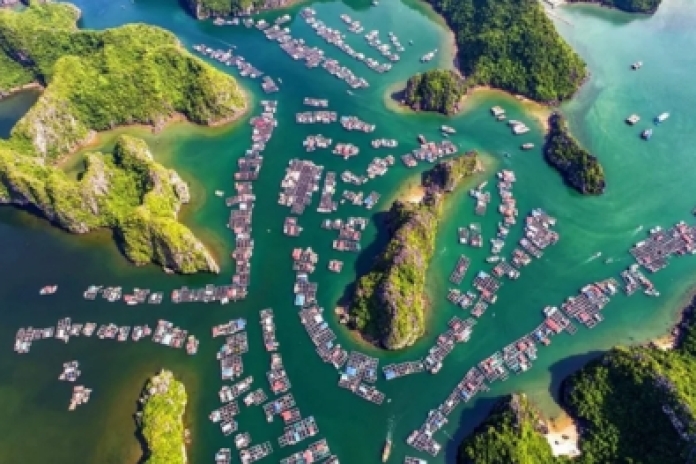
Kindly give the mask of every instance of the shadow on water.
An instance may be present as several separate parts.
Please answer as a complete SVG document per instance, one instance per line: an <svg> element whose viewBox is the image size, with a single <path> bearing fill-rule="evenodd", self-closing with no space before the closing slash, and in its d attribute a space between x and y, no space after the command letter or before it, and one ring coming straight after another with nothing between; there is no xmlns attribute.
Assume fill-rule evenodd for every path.
<svg viewBox="0 0 696 464"><path fill-rule="evenodd" d="M487 417L496 404L505 397L499 396L491 398L482 398L476 402L473 408L464 409L460 414L456 434L449 439L445 445L445 463L450 464L456 464L459 447L464 438L474 432ZM589 362L601 356L605 352L596 350L562 359L549 367L551 378L549 389L550 394L555 401L560 404L562 382Z"/></svg>
<svg viewBox="0 0 696 464"><path fill-rule="evenodd" d="M135 428L134 436L140 445L141 451L141 456L136 464L145 464L145 463L149 457L150 452L147 446L147 442L143 434L143 428L142 419L144 403L140 401L147 393L146 388L148 380L143 385L140 393L133 409L137 412L133 414L133 417ZM157 373L152 374L156 375Z"/></svg>
<svg viewBox="0 0 696 464"><path fill-rule="evenodd" d="M462 440L473 432L483 421L489 414L493 407L504 397L494 397L492 398L482 398L476 401L473 409L467 408L461 411L459 418L459 422L456 433L446 442L444 452L445 463L450 464L456 464L459 446Z"/></svg>
<svg viewBox="0 0 696 464"><path fill-rule="evenodd" d="M364 275L370 271L377 256L383 251L391 236L391 232L388 226L388 219L389 215L388 211L383 211L375 214L372 218L377 230L377 234L374 240L365 248L361 251L356 260L354 268L357 278L346 286L340 299L340 304L345 304L349 302L355 289L355 283Z"/></svg>
<svg viewBox="0 0 696 464"><path fill-rule="evenodd" d="M9 139L12 130L16 124L29 110L36 102L42 93L36 89L31 89L19 92L4 98L0 97L0 139Z"/></svg>
<svg viewBox="0 0 696 464"><path fill-rule="evenodd" d="M549 386L549 393L556 403L562 405L561 396L562 392L561 389L563 381L572 374L580 369L589 362L601 356L605 351L594 350L586 353L565 358L551 365L549 368L551 375L551 380Z"/></svg>

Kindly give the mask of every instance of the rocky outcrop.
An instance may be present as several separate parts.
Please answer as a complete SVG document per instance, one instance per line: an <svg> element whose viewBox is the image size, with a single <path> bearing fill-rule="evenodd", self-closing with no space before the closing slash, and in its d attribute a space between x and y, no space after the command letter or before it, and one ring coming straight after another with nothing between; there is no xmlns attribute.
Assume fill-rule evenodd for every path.
<svg viewBox="0 0 696 464"><path fill-rule="evenodd" d="M45 165L43 158L23 156L6 144L0 147L0 202L38 209L51 222L73 233L86 233L99 228L112 228L120 239L124 253L134 264L141 265L153 262L182 273L191 273L199 271L219 272L219 267L210 253L188 228L176 219L182 203L190 199L187 186L175 171L167 169L155 162L145 142L139 139L123 136L117 142L113 155L97 153L86 154L85 170L79 181L71 179L59 169Z"/></svg>
<svg viewBox="0 0 696 464"><path fill-rule="evenodd" d="M458 464L526 463L547 464L567 462L554 459L549 445L546 439L542 434L547 432L547 427L539 412L524 394L512 394L501 399L494 407L487 419L469 436L465 438L460 447L457 460Z"/></svg>
<svg viewBox="0 0 696 464"><path fill-rule="evenodd" d="M432 70L421 74L417 74L408 79L403 95L405 104L415 110L432 111L450 115L456 113L459 109L459 103L466 90L464 78L458 72L451 70Z"/></svg>
<svg viewBox="0 0 696 464"><path fill-rule="evenodd" d="M212 17L218 17L227 16L235 14L249 14L262 11L284 8L290 5L293 0L185 0L185 6L192 15L198 19L206 19Z"/></svg>
<svg viewBox="0 0 696 464"><path fill-rule="evenodd" d="M396 201L389 210L386 225L391 237L385 248L376 259L371 271L359 278L351 305L351 321L354 327L360 331L369 339L390 350L400 349L412 345L425 332L425 313L427 309L426 282L427 270L434 252L435 242L441 214L444 194L454 189L461 178L474 172L477 164L476 153L472 152L454 159L439 163L424 177L425 196L421 204L417 205Z"/></svg>

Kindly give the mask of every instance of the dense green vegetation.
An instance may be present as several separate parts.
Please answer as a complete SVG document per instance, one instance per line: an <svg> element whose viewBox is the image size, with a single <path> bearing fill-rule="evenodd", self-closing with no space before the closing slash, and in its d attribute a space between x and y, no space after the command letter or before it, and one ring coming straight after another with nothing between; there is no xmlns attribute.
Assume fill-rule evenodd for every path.
<svg viewBox="0 0 696 464"><path fill-rule="evenodd" d="M546 161L558 170L569 185L584 194L602 194L605 188L605 178L603 169L597 158L584 149L570 133L564 117L558 113L553 113L549 119L549 129L543 150Z"/></svg>
<svg viewBox="0 0 696 464"><path fill-rule="evenodd" d="M406 104L417 110L434 111L440 112L446 114L452 114L456 112L458 104L465 90L464 81L459 74L451 70L432 70L424 73L415 75L408 80L404 93L404 100Z"/></svg>
<svg viewBox="0 0 696 464"><path fill-rule="evenodd" d="M185 0L191 12L199 19L215 16L226 16L242 12L246 13L248 12L281 7L288 3L288 0Z"/></svg>
<svg viewBox="0 0 696 464"><path fill-rule="evenodd" d="M477 428L474 433L465 439L460 446L458 457L458 464L551 464L555 462L548 442L540 433L540 415L526 397L522 395L513 395L504 399L495 407L486 421Z"/></svg>
<svg viewBox="0 0 696 464"><path fill-rule="evenodd" d="M696 328L690 325L696 305L696 298L692 305L678 348L666 351L652 347L617 347L592 362L565 381L563 387L563 401L582 429L580 445L581 455L572 461L580 464L634 463L649 464L682 463L689 462L695 451L696 418L693 412L696 408ZM552 460L546 453L540 453L542 437L530 431L537 419L528 420L520 426L510 427L511 418L515 417L508 406L495 411L485 424L463 442L460 451L460 463L523 463L566 462L561 459ZM671 419L670 414L681 424L684 433L682 437Z"/></svg>
<svg viewBox="0 0 696 464"><path fill-rule="evenodd" d="M412 344L423 334L425 327L424 320L427 301L425 291L427 270L434 252L436 235L442 211L441 195L447 187L453 188L461 178L474 172L477 162L474 152L440 163L431 170L434 174L425 176L428 193L421 204L413 204L396 201L389 211L388 227L391 237L385 249L376 259L370 272L359 278L351 306L351 318L355 328L387 349L399 349Z"/></svg>
<svg viewBox="0 0 696 464"><path fill-rule="evenodd" d="M489 85L543 102L553 102L569 99L586 77L585 66L581 59L559 35L538 0L427 0L436 10L442 14L455 34L458 47L459 67L467 79L467 85Z"/></svg>
<svg viewBox="0 0 696 464"><path fill-rule="evenodd" d="M190 230L177 220L177 213L182 203L188 202L188 188L175 171L167 169L154 161L145 142L139 139L123 136L118 140L113 154L90 153L85 156L85 169L79 181L74 180L58 168L46 166L40 158L23 155L7 143L0 144L0 202L35 207L54 223L72 232L85 233L93 229L107 227L114 230L126 256L134 263L140 265L154 262L185 273L191 273L200 270L217 271L217 266L211 256Z"/></svg>
<svg viewBox="0 0 696 464"><path fill-rule="evenodd" d="M133 123L160 124L176 114L182 114L192 122L211 124L233 117L245 108L244 98L235 81L182 49L174 35L159 28L142 25L129 25L101 32L78 30L75 25L80 13L74 6L66 4L39 4L28 8L21 13L9 10L0 11L0 51L4 61L10 59L24 66L33 76L23 75L26 82L37 81L48 86L38 102L13 130L13 138L31 145L38 155L51 159L73 150L90 137L93 132ZM13 83L20 83L16 77Z"/></svg>
<svg viewBox="0 0 696 464"><path fill-rule="evenodd" d="M568 0L572 3L598 3L604 6L615 8L628 12L635 13L644 13L651 14L655 12L661 4L662 0Z"/></svg>
<svg viewBox="0 0 696 464"><path fill-rule="evenodd" d="M171 33L155 27L132 25L104 31L79 30L76 26L80 10L69 4L36 3L21 11L0 10L0 91L36 81L46 87L38 101L16 125L9 140L0 142L0 202L35 207L54 223L72 232L84 233L97 228L112 227L127 257L137 264L155 262L182 272L217 271L217 266L208 252L187 227L177 222L176 215L182 203L188 202L188 190L177 174L154 162L144 141L125 137L120 138L113 155L87 154L85 162L85 172L78 182L53 165L62 156L74 151L100 131L124 124L143 123L158 127L179 113L196 123L213 124L238 116L245 108L246 100L234 80L186 52Z"/></svg>
<svg viewBox="0 0 696 464"><path fill-rule="evenodd" d="M143 464L184 464L186 460L184 441L184 434L183 417L187 400L184 384L176 380L170 371L163 371L148 380L144 390L145 401L141 411L140 430L147 446L147 453Z"/></svg>

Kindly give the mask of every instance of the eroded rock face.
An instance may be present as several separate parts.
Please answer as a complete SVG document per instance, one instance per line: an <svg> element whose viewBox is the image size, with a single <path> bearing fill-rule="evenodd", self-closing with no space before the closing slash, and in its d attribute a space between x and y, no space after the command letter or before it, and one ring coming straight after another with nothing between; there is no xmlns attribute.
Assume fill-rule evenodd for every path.
<svg viewBox="0 0 696 464"><path fill-rule="evenodd" d="M426 193L421 204L416 205L399 201L394 202L389 212L386 226L391 236L384 250L376 259L371 271L358 280L351 308L352 321L355 327L384 348L392 350L400 349L414 344L425 332L425 313L427 309L426 280L428 268L435 250L435 240L440 220L442 198L455 188L460 179L474 172L477 166L476 154L472 152L457 158L441 162L423 176L423 183Z"/></svg>
<svg viewBox="0 0 696 464"><path fill-rule="evenodd" d="M177 221L176 217L182 203L190 201L188 186L175 171L167 169L155 162L145 142L139 139L123 136L118 139L113 155L89 152L85 158L85 170L79 181L68 177L62 170L45 165L43 158L18 155L12 148L0 146L0 203L37 208L51 222L73 233L86 233L99 228L112 228L122 240L124 253L136 265L156 263L180 273L192 273L200 271L219 272L219 267L208 250L186 226Z"/></svg>

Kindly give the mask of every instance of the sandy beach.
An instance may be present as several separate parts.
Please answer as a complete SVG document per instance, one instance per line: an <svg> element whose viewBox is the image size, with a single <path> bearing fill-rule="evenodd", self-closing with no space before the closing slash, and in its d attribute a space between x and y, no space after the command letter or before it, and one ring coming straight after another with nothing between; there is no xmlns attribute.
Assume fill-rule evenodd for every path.
<svg viewBox="0 0 696 464"><path fill-rule="evenodd" d="M574 457L580 454L578 445L579 437L577 426L571 417L564 413L563 415L547 422L549 431L545 436L551 447L553 456L565 456Z"/></svg>

